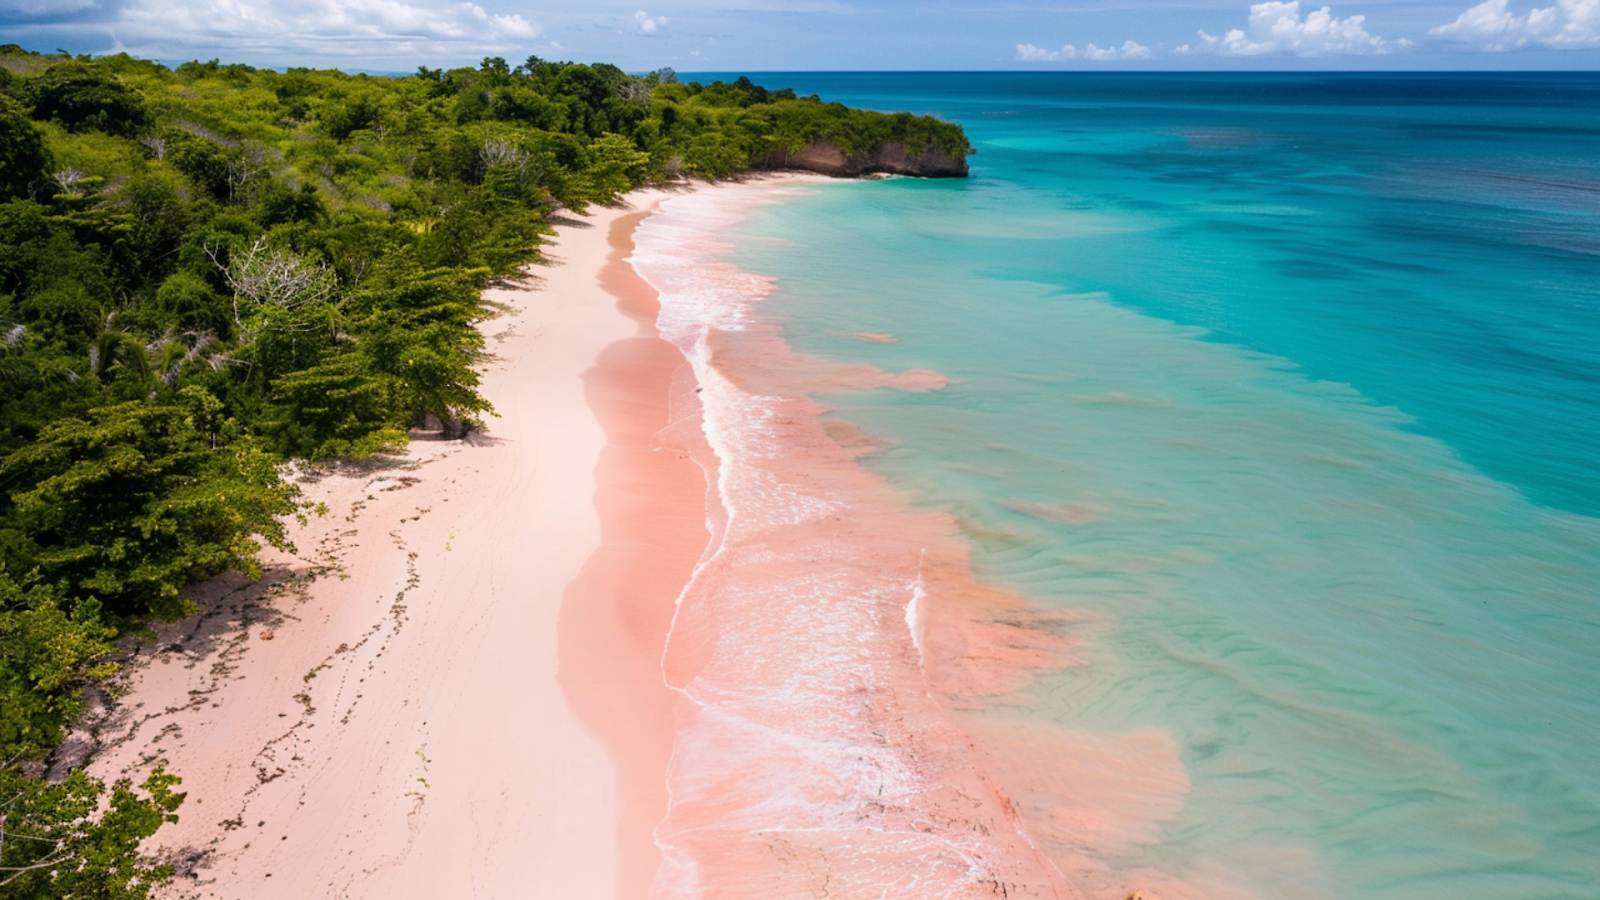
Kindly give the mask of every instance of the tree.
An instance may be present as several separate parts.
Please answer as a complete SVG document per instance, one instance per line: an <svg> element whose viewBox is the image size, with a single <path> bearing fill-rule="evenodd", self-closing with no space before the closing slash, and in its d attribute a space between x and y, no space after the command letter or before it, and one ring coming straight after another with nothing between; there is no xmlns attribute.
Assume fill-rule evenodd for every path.
<svg viewBox="0 0 1600 900"><path fill-rule="evenodd" d="M213 257L234 293L234 319L239 326L260 320L270 327L272 320L286 318L287 314L303 306L325 303L333 297L337 284L329 267L325 264L306 259L290 251L270 246L264 235L246 248L233 254L225 265Z"/></svg>
<svg viewBox="0 0 1600 900"><path fill-rule="evenodd" d="M590 165L586 174L592 184L597 198L611 203L616 196L629 190L644 179L649 170L650 154L639 150L630 139L616 134L605 134L593 141L590 147Z"/></svg>
<svg viewBox="0 0 1600 900"><path fill-rule="evenodd" d="M500 121L519 122L535 128L551 131L563 131L567 121L566 106L533 89L522 85L510 85L495 92L491 107L494 117Z"/></svg>
<svg viewBox="0 0 1600 900"><path fill-rule="evenodd" d="M0 201L27 196L33 185L43 179L50 166L50 160L39 131L29 119L25 108L10 97L0 94Z"/></svg>
<svg viewBox="0 0 1600 900"><path fill-rule="evenodd" d="M98 602L90 600L80 601L71 613L66 611L57 592L44 585L35 584L24 590L0 567L0 759L38 758L61 740L62 726L81 709L81 687L86 681L109 676L116 666L96 662L114 649L109 642L116 630L100 622Z"/></svg>
<svg viewBox="0 0 1600 900"><path fill-rule="evenodd" d="M58 231L47 217L45 208L28 200L0 204L0 294L21 294L34 283L54 247ZM0 147L0 155L7 152L5 145ZM0 110L4 101L0 97ZM24 123L31 129L31 123Z"/></svg>
<svg viewBox="0 0 1600 900"><path fill-rule="evenodd" d="M163 280L156 292L153 305L162 318L182 328L222 333L233 327L230 302L210 286L202 277L188 270L181 270Z"/></svg>
<svg viewBox="0 0 1600 900"><path fill-rule="evenodd" d="M136 791L129 779L114 783L107 798L105 785L76 770L63 783L53 784L28 778L10 767L0 767L0 894L32 900L145 900L153 889L171 880L174 869L142 855L138 847L163 824L177 821L176 811L186 795L174 791L181 780L158 767Z"/></svg>
<svg viewBox="0 0 1600 900"><path fill-rule="evenodd" d="M375 266L362 289L354 296L356 344L366 370L378 375L384 401L395 421L420 426L429 415L440 420L447 435L458 438L474 416L493 411L478 391L479 378L475 368L484 340L474 324L485 314L479 297L485 271L462 271L450 268L423 269L410 256L398 256Z"/></svg>
<svg viewBox="0 0 1600 900"><path fill-rule="evenodd" d="M335 140L346 141L354 132L374 129L379 125L380 96L374 92L363 92L348 96L341 101L330 102L323 107L320 116L323 127Z"/></svg>
<svg viewBox="0 0 1600 900"><path fill-rule="evenodd" d="M149 616L170 619L186 614L191 607L179 595L184 586L230 569L258 575L256 534L278 547L286 544L279 516L295 512L294 491L282 482L272 459L247 442L213 449L184 407L126 403L90 410L87 419L63 418L45 428L37 440L0 461L0 482L12 487L10 515L0 522L26 536L20 547L11 550L11 571L38 570L42 581L59 586L67 596L100 598L109 614L125 621Z"/></svg>
<svg viewBox="0 0 1600 900"><path fill-rule="evenodd" d="M114 201L131 215L133 226L127 242L133 258L129 267L137 272L140 280L157 280L169 272L185 235L192 223L192 214L188 204L184 202L181 179L174 173L160 169L136 173L115 195Z"/></svg>
<svg viewBox="0 0 1600 900"><path fill-rule="evenodd" d="M352 354L335 357L329 362L283 375L272 384L274 409L267 427L282 453L315 460L328 457L360 457L405 443L404 421L385 408L380 381L367 371L362 359Z"/></svg>
<svg viewBox="0 0 1600 900"><path fill-rule="evenodd" d="M259 212L259 219L264 226L269 227L290 222L318 222L327 219L327 209L314 185L304 185L294 191L275 179L265 179L255 194L255 205Z"/></svg>
<svg viewBox="0 0 1600 900"><path fill-rule="evenodd" d="M216 142L181 129L171 129L161 136L160 154L197 187L217 200L227 200L230 196L230 178L228 149Z"/></svg>
<svg viewBox="0 0 1600 900"><path fill-rule="evenodd" d="M127 137L137 136L148 127L150 116L142 96L113 77L106 75L83 63L70 62L54 66L33 80L34 117L43 120L55 120L71 131L96 130Z"/></svg>

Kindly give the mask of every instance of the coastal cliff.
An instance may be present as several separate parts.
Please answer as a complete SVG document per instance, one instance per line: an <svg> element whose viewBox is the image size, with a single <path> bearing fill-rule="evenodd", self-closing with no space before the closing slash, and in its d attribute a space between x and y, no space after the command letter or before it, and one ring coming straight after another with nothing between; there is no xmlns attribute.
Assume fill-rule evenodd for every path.
<svg viewBox="0 0 1600 900"><path fill-rule="evenodd" d="M757 164L760 168L804 170L839 177L855 177L883 173L933 178L966 178L970 172L964 155L953 155L933 146L912 154L904 142L894 141L879 142L867 153L849 155L830 140L815 140L796 153L775 149Z"/></svg>

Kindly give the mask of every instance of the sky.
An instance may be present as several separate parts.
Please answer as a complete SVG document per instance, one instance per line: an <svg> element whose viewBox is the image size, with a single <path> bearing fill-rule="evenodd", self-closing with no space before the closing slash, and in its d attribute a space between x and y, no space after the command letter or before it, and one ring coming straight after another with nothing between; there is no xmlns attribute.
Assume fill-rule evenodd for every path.
<svg viewBox="0 0 1600 900"><path fill-rule="evenodd" d="M474 65L487 56L611 62L633 72L668 66L684 72L843 70L1265 70L1600 69L1600 0L1342 0L1332 5L1288 0L732 0L343 0L0 0L0 40L36 49L98 54L124 52L169 63L213 58L262 66L325 66L372 71Z"/></svg>

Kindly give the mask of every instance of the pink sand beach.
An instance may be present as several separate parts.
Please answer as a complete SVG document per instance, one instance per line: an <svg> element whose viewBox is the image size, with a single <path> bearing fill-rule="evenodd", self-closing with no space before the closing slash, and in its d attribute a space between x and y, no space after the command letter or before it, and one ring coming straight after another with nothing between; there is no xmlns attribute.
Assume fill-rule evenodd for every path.
<svg viewBox="0 0 1600 900"><path fill-rule="evenodd" d="M1039 735L994 714L994 700L1026 693L1035 672L1075 664L1069 619L977 581L951 518L922 512L857 462L874 444L847 426L823 421L817 390L941 390L940 373L837 365L796 353L760 307L773 284L719 260L718 231L810 180L786 176L673 193L638 192L623 206L565 222L526 287L494 289L485 392L500 414L467 442L416 441L402 456L305 475L306 495L330 511L295 529L296 555L279 554L267 585L220 578L197 596L206 612L141 645L99 739L94 775L138 775L160 760L185 779L181 820L153 840L183 868L175 897L558 898L565 900L754 900L758 898L1179 898L1194 895L1157 872L1117 872L1105 859L1179 810L1188 783L1165 735Z"/></svg>
<svg viewBox="0 0 1600 900"><path fill-rule="evenodd" d="M142 647L91 771L103 777L145 770L157 759L182 776L188 797L179 822L155 838L168 851L199 857L194 880L179 879L179 889L218 898L349 897L615 897L624 881L638 894L650 874L650 827L663 809L668 726L647 676L659 660L661 621L704 538L697 485L686 495L685 528L666 526L658 553L648 529L603 530L599 505L626 504L629 479L653 482L656 470L632 469L632 408L651 401L626 394L651 376L627 373L640 327L599 280L611 257L611 230L660 198L641 192L626 208L601 210L560 228L527 286L490 290L487 299L507 311L484 325L493 355L483 388L498 412L485 433L460 444L418 440L399 460L340 468L307 482L307 495L330 509L293 534L299 555L273 559L297 578L256 601L248 590L202 600L210 615L162 630L163 640ZM568 591L611 608L562 616ZM620 593L654 577L664 586L632 607Z"/></svg>

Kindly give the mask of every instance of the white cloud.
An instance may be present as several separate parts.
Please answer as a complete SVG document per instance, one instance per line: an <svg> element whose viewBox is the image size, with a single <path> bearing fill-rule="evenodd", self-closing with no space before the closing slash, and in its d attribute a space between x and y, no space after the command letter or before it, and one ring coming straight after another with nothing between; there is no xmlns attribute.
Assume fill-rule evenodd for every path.
<svg viewBox="0 0 1600 900"><path fill-rule="evenodd" d="M425 0L131 0L118 20L109 25L119 44L138 54L173 59L199 50L205 55L265 55L293 65L299 55L310 59L357 58L367 60L421 56L436 57L505 51L541 34L539 26L518 15L491 14L473 2L430 3Z"/></svg>
<svg viewBox="0 0 1600 900"><path fill-rule="evenodd" d="M96 7L96 0L0 0L0 16L7 19L16 18L56 18L66 16Z"/></svg>
<svg viewBox="0 0 1600 900"><path fill-rule="evenodd" d="M1030 62L1052 62L1078 60L1103 61L1149 59L1152 55L1150 48L1128 39L1121 46L1101 48L1091 42L1081 51L1071 43L1057 50L1051 50L1030 44L1017 44L1017 59Z"/></svg>
<svg viewBox="0 0 1600 900"><path fill-rule="evenodd" d="M1554 6L1531 9L1520 17L1510 10L1508 0L1487 0L1463 12L1454 22L1430 30L1429 35L1448 39L1481 44L1485 50L1501 51L1532 46L1551 48L1586 48L1600 46L1600 0L1558 0Z"/></svg>
<svg viewBox="0 0 1600 900"><path fill-rule="evenodd" d="M1365 15L1336 18L1326 6L1302 16L1299 0L1284 2L1270 0L1250 6L1247 30L1234 28L1219 37L1200 31L1201 44L1179 46L1177 53L1215 52L1228 56L1257 56L1291 54L1299 56L1315 56L1349 54L1380 54L1389 52L1388 41L1365 31ZM1409 46L1409 42L1401 42L1402 47Z"/></svg>
<svg viewBox="0 0 1600 900"><path fill-rule="evenodd" d="M663 16L651 17L646 11L640 10L634 14L634 18L638 25L640 32L644 34L655 34L667 26L667 18Z"/></svg>

